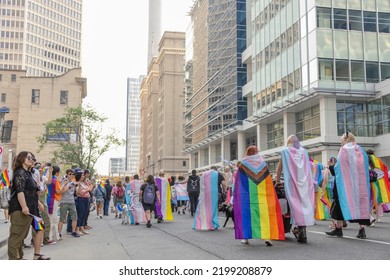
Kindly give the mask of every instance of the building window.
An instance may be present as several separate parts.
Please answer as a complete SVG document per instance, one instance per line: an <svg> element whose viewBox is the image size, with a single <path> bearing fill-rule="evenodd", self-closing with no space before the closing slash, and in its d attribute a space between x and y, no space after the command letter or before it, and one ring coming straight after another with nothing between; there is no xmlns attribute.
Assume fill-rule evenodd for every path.
<svg viewBox="0 0 390 280"><path fill-rule="evenodd" d="M40 94L40 90L38 89L33 89L32 92L32 98L31 103L34 104L39 104Z"/></svg>
<svg viewBox="0 0 390 280"><path fill-rule="evenodd" d="M10 143L12 131L13 124L13 120L6 120L8 121L4 121L3 125L1 141L4 143Z"/></svg>
<svg viewBox="0 0 390 280"><path fill-rule="evenodd" d="M349 29L351 30L362 31L362 12L358 10L350 10L348 11L349 15Z"/></svg>
<svg viewBox="0 0 390 280"><path fill-rule="evenodd" d="M322 80L333 80L333 60L331 59L318 59L319 71L319 79Z"/></svg>
<svg viewBox="0 0 390 280"><path fill-rule="evenodd" d="M390 13L383 13L379 12L378 14L378 18L379 32L384 33L390 33Z"/></svg>
<svg viewBox="0 0 390 280"><path fill-rule="evenodd" d="M379 66L378 62L366 62L366 79L367 83L378 83L379 81Z"/></svg>
<svg viewBox="0 0 390 280"><path fill-rule="evenodd" d="M356 136L370 136L369 131L367 111L367 106L365 102L349 101L345 101L341 100L337 102L337 119L338 135L340 136L347 131L352 132Z"/></svg>
<svg viewBox="0 0 390 280"><path fill-rule="evenodd" d="M184 168L186 165L186 161L183 161L182 163Z"/></svg>
<svg viewBox="0 0 390 280"><path fill-rule="evenodd" d="M0 81L2 81L2 74L0 74Z"/></svg>
<svg viewBox="0 0 390 280"><path fill-rule="evenodd" d="M1 96L1 102L6 102L6 93L2 93Z"/></svg>
<svg viewBox="0 0 390 280"><path fill-rule="evenodd" d="M351 61L351 80L355 82L365 82L364 67L364 63L361 61Z"/></svg>
<svg viewBox="0 0 390 280"><path fill-rule="evenodd" d="M284 128L283 119L281 119L277 121L269 124L267 124L267 145L268 149L279 147L284 145Z"/></svg>
<svg viewBox="0 0 390 280"><path fill-rule="evenodd" d="M346 30L347 28L347 19L346 10L344 9L334 9L333 13L334 19L334 24L333 22L334 28L335 29L342 29Z"/></svg>
<svg viewBox="0 0 390 280"><path fill-rule="evenodd" d="M349 64L348 60L336 60L336 80L339 81L349 81Z"/></svg>
<svg viewBox="0 0 390 280"><path fill-rule="evenodd" d="M16 81L16 74L11 74L11 81L14 82Z"/></svg>
<svg viewBox="0 0 390 280"><path fill-rule="evenodd" d="M326 8L318 7L317 10L317 27L327 28L331 28L332 24L331 25L332 21L331 10L330 8Z"/></svg>
<svg viewBox="0 0 390 280"><path fill-rule="evenodd" d="M63 105L67 105L68 103L68 91L62 90L60 92L60 104Z"/></svg>
<svg viewBox="0 0 390 280"><path fill-rule="evenodd" d="M386 80L384 79L389 79L390 77L390 63L383 63L382 61L381 66L381 81Z"/></svg>
<svg viewBox="0 0 390 280"><path fill-rule="evenodd" d="M363 12L364 22L364 31L375 32L377 31L376 18L376 14L375 12L371 12L365 11Z"/></svg>
<svg viewBox="0 0 390 280"><path fill-rule="evenodd" d="M297 113L296 114L296 135L300 141L306 140L314 138L321 136L320 125L320 112L319 105L311 107Z"/></svg>

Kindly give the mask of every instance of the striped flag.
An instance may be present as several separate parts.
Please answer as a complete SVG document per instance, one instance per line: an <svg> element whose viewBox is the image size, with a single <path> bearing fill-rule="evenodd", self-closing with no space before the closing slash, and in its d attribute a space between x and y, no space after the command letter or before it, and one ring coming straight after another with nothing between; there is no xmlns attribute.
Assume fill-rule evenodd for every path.
<svg viewBox="0 0 390 280"><path fill-rule="evenodd" d="M273 185L271 176L265 162L259 154L245 157L240 168L236 174L233 203L234 207L235 235L235 239L250 239L254 238L280 240L284 240L285 238L283 219L278 199ZM247 160L249 157L251 160Z"/></svg>
<svg viewBox="0 0 390 280"><path fill-rule="evenodd" d="M6 187L10 186L10 181L8 171L6 168L1 174L1 178L2 180L3 186L8 186Z"/></svg>
<svg viewBox="0 0 390 280"><path fill-rule="evenodd" d="M375 202L379 203L385 203L390 202L390 184L388 176L388 169L387 167L380 159L373 155L370 155L371 158L374 165L374 170L377 174L378 175L377 180L376 182L371 182L371 185L374 191L375 197Z"/></svg>

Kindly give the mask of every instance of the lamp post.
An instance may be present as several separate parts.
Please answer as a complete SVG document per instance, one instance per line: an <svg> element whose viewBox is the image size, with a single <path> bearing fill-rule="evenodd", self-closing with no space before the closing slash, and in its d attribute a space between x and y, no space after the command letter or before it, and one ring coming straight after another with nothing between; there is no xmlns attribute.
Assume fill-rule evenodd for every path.
<svg viewBox="0 0 390 280"><path fill-rule="evenodd" d="M224 127L223 120L223 116L222 114L220 115L221 125L222 136L221 139L221 164L223 168L224 165L224 145L225 147L224 142Z"/></svg>

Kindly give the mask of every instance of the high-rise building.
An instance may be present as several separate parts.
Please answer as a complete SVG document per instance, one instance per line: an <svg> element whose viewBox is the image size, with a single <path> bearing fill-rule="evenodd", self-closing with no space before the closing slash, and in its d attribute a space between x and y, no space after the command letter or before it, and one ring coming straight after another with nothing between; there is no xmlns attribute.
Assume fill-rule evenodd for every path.
<svg viewBox="0 0 390 280"><path fill-rule="evenodd" d="M27 76L54 76L63 74L71 69L80 67L81 45L82 9L82 0L0 0L0 69L21 70L26 70Z"/></svg>
<svg viewBox="0 0 390 280"><path fill-rule="evenodd" d="M109 175L112 176L119 176L124 175L125 171L125 158L110 158L109 161Z"/></svg>
<svg viewBox="0 0 390 280"><path fill-rule="evenodd" d="M246 135L256 133L257 144L261 152L267 159L270 170L274 170L279 157L278 153L285 144L289 135L296 134L311 156L325 164L330 156L336 156L340 146L340 136L348 130L357 136L357 142L365 149L373 149L376 155L390 163L390 148L388 139L390 135L390 94L389 81L384 81L390 77L390 2L378 0L323 0L317 1L295 0L251 0L248 15L252 29L248 31L248 45L243 58L248 67L248 82L244 88L244 95L248 97L250 116L244 126Z"/></svg>
<svg viewBox="0 0 390 280"><path fill-rule="evenodd" d="M131 174L134 174L138 172L139 159L140 155L140 101L139 97L140 89L140 85L144 77L140 76L139 78L127 78L127 107L126 130L126 149L125 170Z"/></svg>
<svg viewBox="0 0 390 280"><path fill-rule="evenodd" d="M237 158L245 147L242 129L243 120L247 117L247 100L242 94L242 87L246 84L247 74L246 67L242 62L242 54L246 47L246 0L196 0L190 13L191 19L193 39L189 38L193 43L193 59L188 61L191 65L187 64L187 69L191 69L192 77L189 81L192 85L192 89L187 91L186 122L186 141L191 141L191 146L187 146L185 150L191 157L191 168L205 169L215 164L219 165Z"/></svg>
<svg viewBox="0 0 390 280"><path fill-rule="evenodd" d="M187 174L188 170L188 158L183 151L184 147L184 135L183 131L184 121L184 102L185 98L184 93L184 74L185 34L182 32L170 32L166 31L162 37L159 46L159 52L157 57L153 57L148 69L147 77L142 81L140 97L141 101L141 150L140 169L142 175L157 175L159 170L164 170L166 176Z"/></svg>

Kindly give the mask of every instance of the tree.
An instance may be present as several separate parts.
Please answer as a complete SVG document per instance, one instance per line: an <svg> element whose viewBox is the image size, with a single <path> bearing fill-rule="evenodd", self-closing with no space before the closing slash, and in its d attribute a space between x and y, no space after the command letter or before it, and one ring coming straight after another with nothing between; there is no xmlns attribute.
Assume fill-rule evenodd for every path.
<svg viewBox="0 0 390 280"><path fill-rule="evenodd" d="M94 110L88 106L84 108L80 106L75 108L67 108L63 117L50 121L45 124L45 133L37 139L39 144L39 152L49 143L55 145L57 149L53 153L53 158L50 160L54 163L68 164L72 166L75 165L83 169L89 169L93 175L94 167L97 161L104 153L113 148L124 145L125 141L117 137L115 131L105 134L103 128L107 118Z"/></svg>

